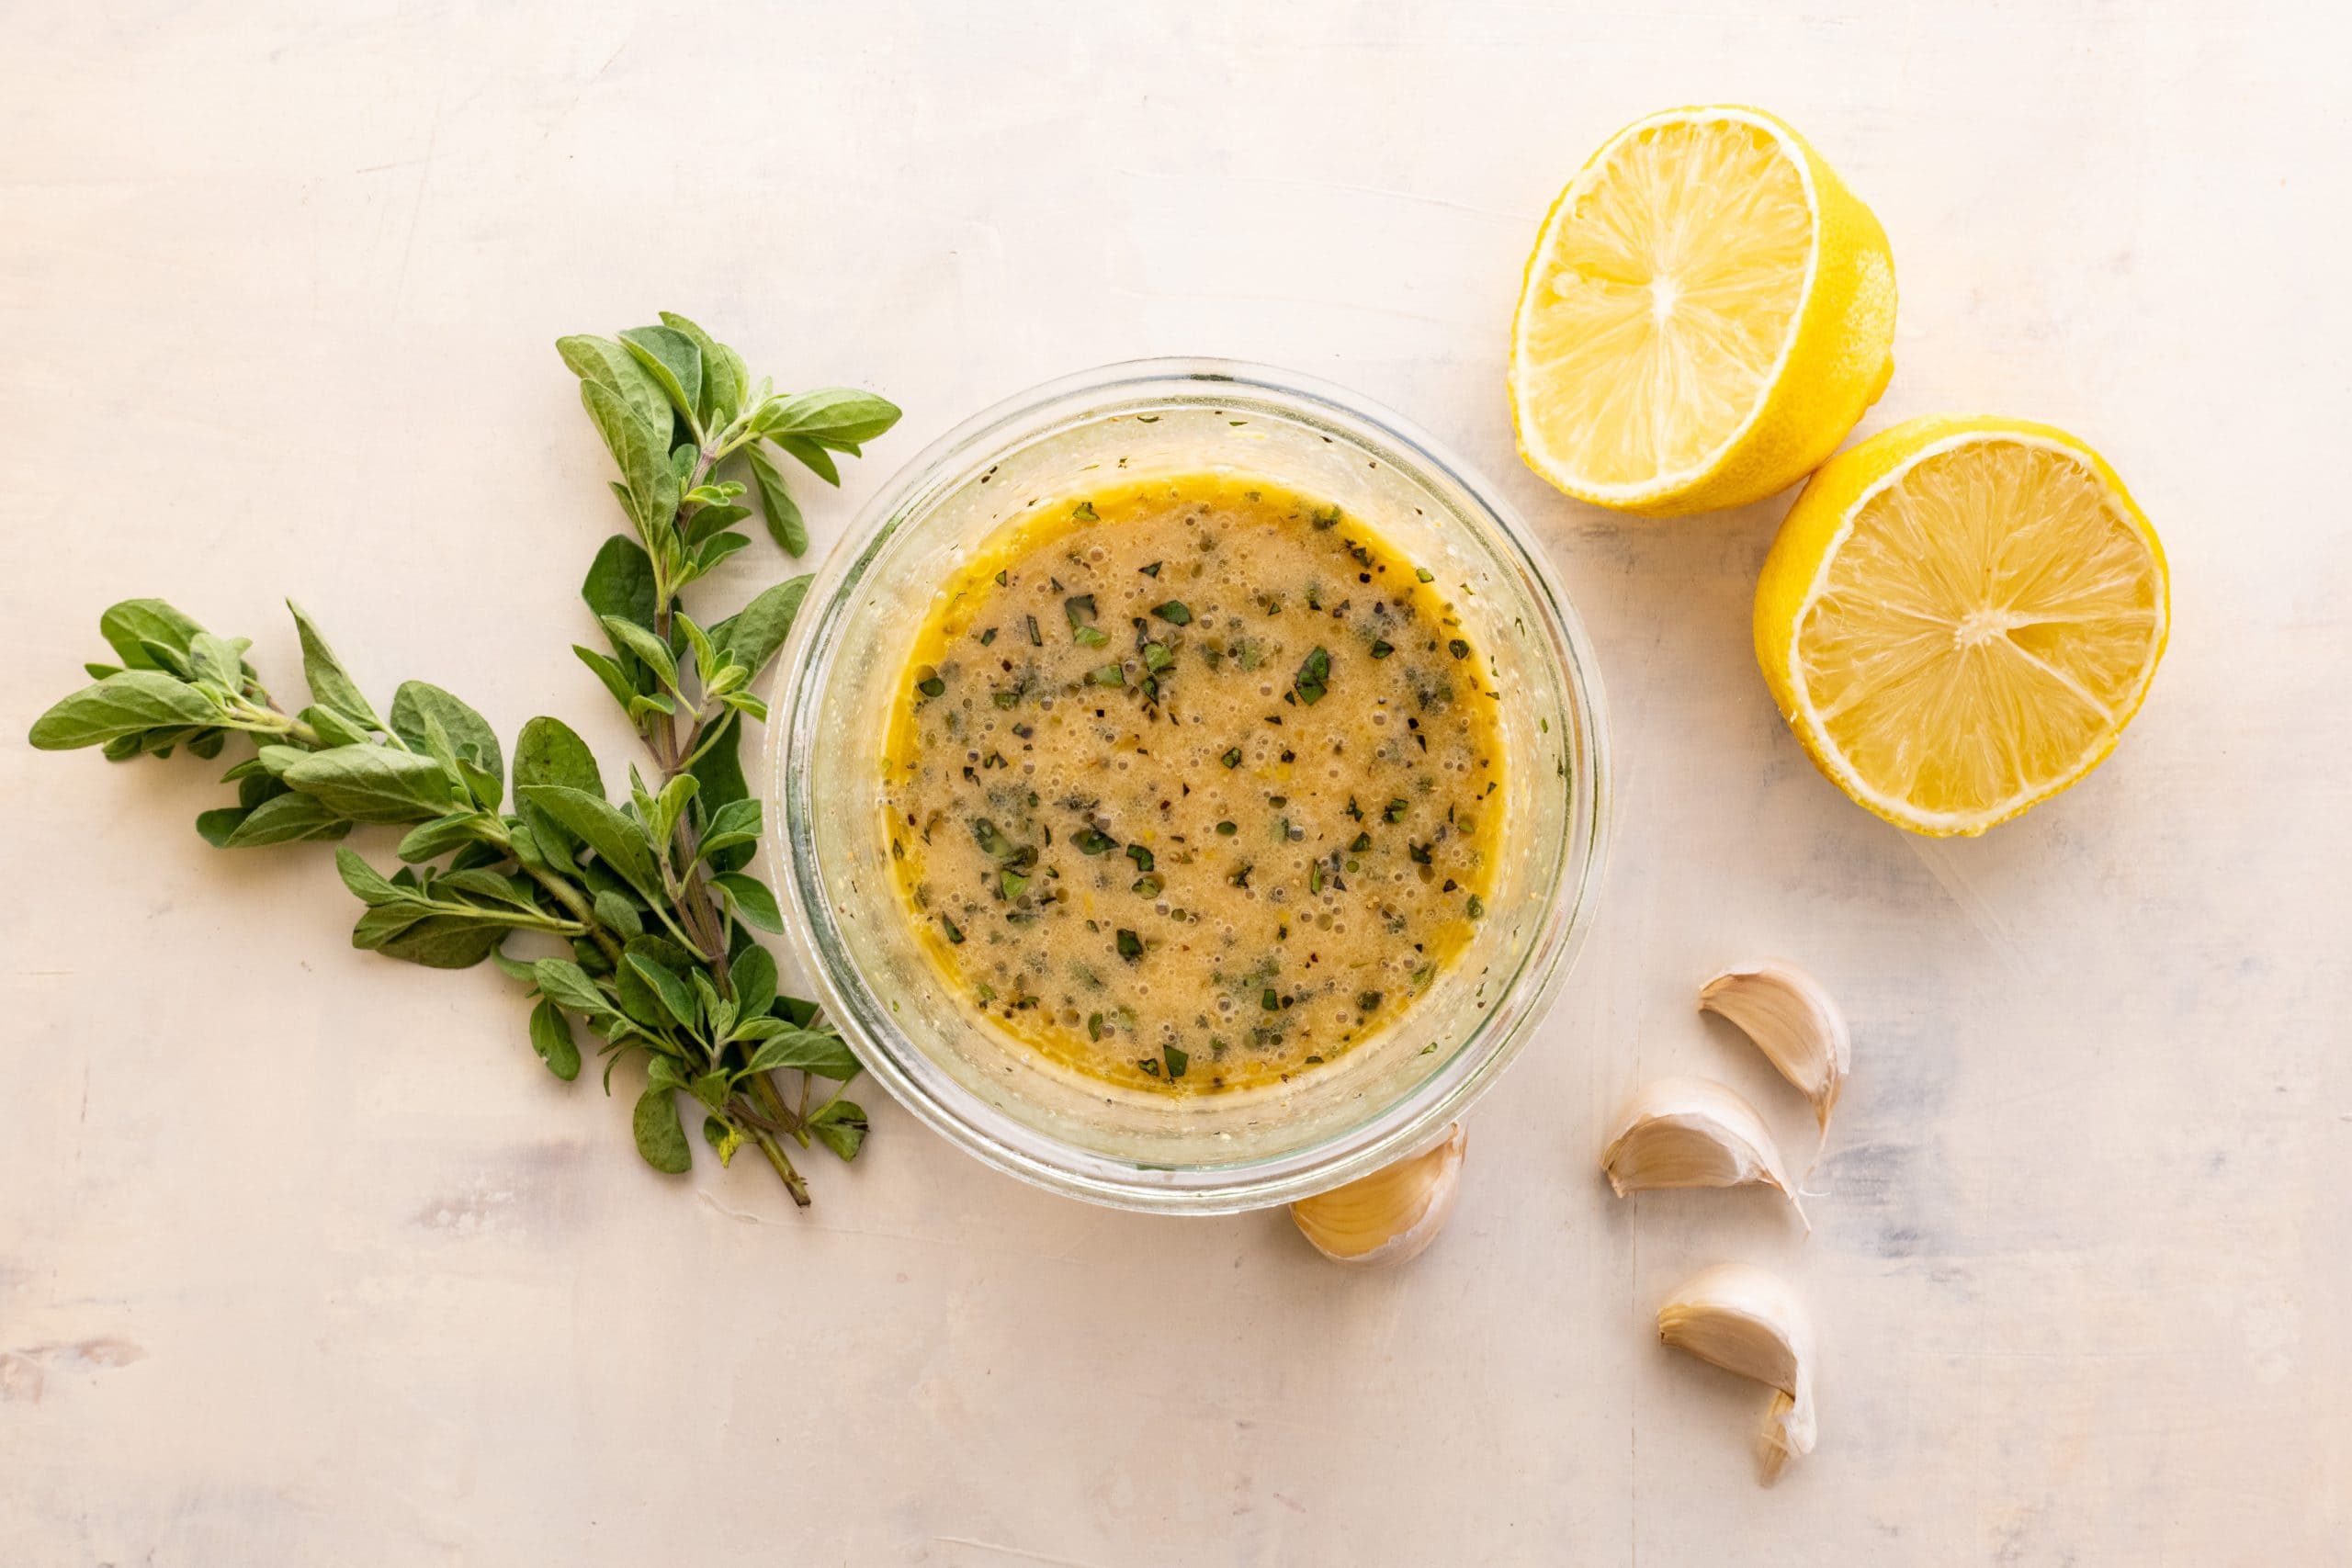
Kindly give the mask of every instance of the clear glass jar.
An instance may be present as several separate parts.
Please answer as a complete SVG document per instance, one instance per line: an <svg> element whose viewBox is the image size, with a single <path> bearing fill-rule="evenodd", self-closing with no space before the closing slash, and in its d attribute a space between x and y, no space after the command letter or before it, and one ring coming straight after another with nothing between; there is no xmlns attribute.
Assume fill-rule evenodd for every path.
<svg viewBox="0 0 2352 1568"><path fill-rule="evenodd" d="M1332 386L1258 366L1202 358L1113 365L1044 385L978 415L921 454L872 501L818 574L775 682L769 793L771 874L819 997L876 1081L934 1129L992 1166L1054 1190L1115 1207L1192 1213L1230 1212L1284 1202L1354 1179L1431 1143L1492 1084L1549 1006L1590 919L1603 863L1609 798L1601 690L1582 628L1523 524L1424 434L1392 413ZM1064 1069L1004 1034L952 990L918 945L893 881L878 795L884 737L909 650L938 586L982 541L1033 503L1071 493L1112 468L1125 477L1218 470L1260 474L1360 514L1408 558L1430 570L1501 678L1507 820L1489 910L1472 942L1396 1021L1326 1066L1261 1089L1180 1096L1125 1089Z"/></svg>

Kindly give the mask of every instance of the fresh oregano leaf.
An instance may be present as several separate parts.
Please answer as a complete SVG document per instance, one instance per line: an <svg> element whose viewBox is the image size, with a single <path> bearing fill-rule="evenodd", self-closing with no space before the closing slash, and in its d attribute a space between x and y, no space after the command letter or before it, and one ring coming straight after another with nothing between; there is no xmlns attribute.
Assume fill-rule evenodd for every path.
<svg viewBox="0 0 2352 1568"><path fill-rule="evenodd" d="M542 995L562 1006L594 1015L614 1015L616 1010L610 1000L578 964L569 960L550 958L539 960L532 965L533 978Z"/></svg>
<svg viewBox="0 0 2352 1568"><path fill-rule="evenodd" d="M58 702L36 720L28 737L33 747L44 750L65 750L102 744L155 728L201 725L222 716L220 708L205 694L169 674L150 669L133 669L114 674Z"/></svg>
<svg viewBox="0 0 2352 1568"><path fill-rule="evenodd" d="M724 660L712 643L709 634L689 616L682 612L673 616L673 625L684 637L694 656L696 667L705 684L722 667Z"/></svg>
<svg viewBox="0 0 2352 1568"><path fill-rule="evenodd" d="M417 825L402 837L395 850L396 858L405 863L415 863L435 859L471 841L476 836L477 813L468 810L451 813Z"/></svg>
<svg viewBox="0 0 2352 1568"><path fill-rule="evenodd" d="M594 671L613 698L626 709L637 702L640 694L628 674L618 662L605 653L574 644L572 650L581 660Z"/></svg>
<svg viewBox="0 0 2352 1568"><path fill-rule="evenodd" d="M339 847L334 854L337 870L346 888L365 904L370 907L414 901L416 896L410 891L397 886L380 874L363 857L348 847Z"/></svg>
<svg viewBox="0 0 2352 1568"><path fill-rule="evenodd" d="M710 1039L722 1041L728 1038L737 1019L736 1003L719 996L709 976L709 972L699 967L690 972L689 976L702 1006L707 1027L704 1032Z"/></svg>
<svg viewBox="0 0 2352 1568"><path fill-rule="evenodd" d="M554 784L581 790L602 797L605 792L594 754L578 734L560 720L543 716L527 720L517 736L514 763L514 784L518 790L527 784Z"/></svg>
<svg viewBox="0 0 2352 1568"><path fill-rule="evenodd" d="M598 919L624 941L643 935L642 919L634 905L624 896L608 888L595 894L592 907Z"/></svg>
<svg viewBox="0 0 2352 1568"><path fill-rule="evenodd" d="M184 654L201 627L172 605L160 599L143 598L122 601L107 608L100 616L99 632L129 670L153 670L160 667L147 650L147 644L160 645Z"/></svg>
<svg viewBox="0 0 2352 1568"><path fill-rule="evenodd" d="M775 998L778 974L775 958L755 942L737 954L729 967L729 979L741 1020L753 1018L765 1013Z"/></svg>
<svg viewBox="0 0 2352 1568"><path fill-rule="evenodd" d="M774 893L755 878L742 873L720 873L712 879L733 898L738 915L748 923L764 931L779 934L785 930L782 916Z"/></svg>
<svg viewBox="0 0 2352 1568"><path fill-rule="evenodd" d="M766 703L749 693L731 691L725 694L721 699L724 705L764 724L769 716ZM733 669L740 671L742 667L733 665Z"/></svg>
<svg viewBox="0 0 2352 1568"><path fill-rule="evenodd" d="M315 702L340 714L364 730L382 728L382 722L309 616L298 604L288 598L286 604L296 624L302 651L305 680Z"/></svg>
<svg viewBox="0 0 2352 1568"><path fill-rule="evenodd" d="M780 548L797 559L808 549L809 538L804 517L774 462L756 446L745 448L744 456L752 475L768 532Z"/></svg>
<svg viewBox="0 0 2352 1568"><path fill-rule="evenodd" d="M845 1162L855 1158L869 1131L867 1115L856 1103L836 1097L811 1113L807 1124L809 1134Z"/></svg>
<svg viewBox="0 0 2352 1568"><path fill-rule="evenodd" d="M716 341L690 320L667 310L658 313L663 325L695 347L704 376L699 406L706 427L724 426L742 410L750 380L741 358L730 349Z"/></svg>
<svg viewBox="0 0 2352 1568"><path fill-rule="evenodd" d="M689 545L698 545L721 531L751 516L751 509L736 503L714 503L705 505L694 513L684 526L682 536Z"/></svg>
<svg viewBox="0 0 2352 1568"><path fill-rule="evenodd" d="M671 1017L683 1026L693 1028L699 1021L699 1008L694 993L673 970L642 951L632 951L626 953L625 964L649 984Z"/></svg>
<svg viewBox="0 0 2352 1568"><path fill-rule="evenodd" d="M650 1086L639 1098L631 1119L637 1148L647 1164L667 1174L683 1174L691 1168L691 1153L675 1104L673 1089Z"/></svg>
<svg viewBox="0 0 2352 1568"><path fill-rule="evenodd" d="M753 423L761 434L774 438L780 434L809 437L833 446L858 446L887 433L899 421L900 410L884 398L855 389L828 388L775 400L763 407Z"/></svg>
<svg viewBox="0 0 2352 1568"><path fill-rule="evenodd" d="M409 681L397 689L390 716L390 728L413 748L424 747L429 724L437 723L459 761L470 762L484 777L488 798L479 799L483 808L495 811L503 798L503 760L496 733L476 710L442 688L419 681Z"/></svg>
<svg viewBox="0 0 2352 1568"><path fill-rule="evenodd" d="M763 590L728 624L723 646L731 662L744 666L751 673L747 679L755 678L786 641L806 595L812 578L804 574Z"/></svg>
<svg viewBox="0 0 2352 1568"><path fill-rule="evenodd" d="M432 888L435 900L446 902L454 893L475 904L492 906L485 913L496 917L500 904L531 916L541 913L528 885L509 878L484 866L455 869L433 882Z"/></svg>
<svg viewBox="0 0 2352 1568"><path fill-rule="evenodd" d="M368 744L372 739L368 728L323 705L312 704L300 710L296 717L311 728L323 746Z"/></svg>
<svg viewBox="0 0 2352 1568"><path fill-rule="evenodd" d="M509 838L522 855L536 857L545 867L576 879L582 874L574 859L580 842L545 810L528 800L516 800L516 818L510 827Z"/></svg>
<svg viewBox="0 0 2352 1568"><path fill-rule="evenodd" d="M503 937L504 928L492 922L428 913L421 919L408 919L400 905L369 908L354 929L353 945L426 967L450 969L470 967L486 958Z"/></svg>
<svg viewBox="0 0 2352 1568"><path fill-rule="evenodd" d="M533 969L530 963L512 958L504 953L502 947L493 947L489 956L491 962L510 978L527 983L534 979Z"/></svg>
<svg viewBox="0 0 2352 1568"><path fill-rule="evenodd" d="M286 770L311 754L300 747L273 744L257 746L255 760L265 773L275 781L281 781Z"/></svg>
<svg viewBox="0 0 2352 1568"><path fill-rule="evenodd" d="M603 862L650 901L664 897L659 870L638 825L596 795L560 785L535 785L517 790L517 796L543 811L598 855Z"/></svg>
<svg viewBox="0 0 2352 1568"><path fill-rule="evenodd" d="M198 631L190 637L187 652L198 678L212 682L225 692L233 694L241 688L243 671L243 654L250 646L249 639L227 639L206 631Z"/></svg>
<svg viewBox="0 0 2352 1568"><path fill-rule="evenodd" d="M665 450L672 433L673 411L663 389L628 350L607 339L582 334L559 339L556 346L566 366L584 381L595 381L619 396Z"/></svg>
<svg viewBox="0 0 2352 1568"><path fill-rule="evenodd" d="M457 803L452 784L440 765L431 758L377 746L342 746L309 754L285 770L281 777L289 787L315 799L338 815L355 821L393 823L420 821L448 813Z"/></svg>
<svg viewBox="0 0 2352 1568"><path fill-rule="evenodd" d="M697 798L705 813L715 813L729 803L748 798L750 792L742 770L740 750L741 727L729 713L722 720L723 727L717 738L693 764L690 770L699 782ZM740 844L714 852L707 861L713 871L733 871L749 862L754 846Z"/></svg>
<svg viewBox="0 0 2352 1568"><path fill-rule="evenodd" d="M654 539L670 528L678 504L679 490L676 475L670 463L666 432L656 435L619 394L594 381L581 383L582 399L623 475L626 508L644 536Z"/></svg>
<svg viewBox="0 0 2352 1568"><path fill-rule="evenodd" d="M747 547L752 541L742 534L722 532L706 539L692 554L692 575L695 577L706 575L738 550Z"/></svg>
<svg viewBox="0 0 2352 1568"><path fill-rule="evenodd" d="M701 427L701 393L704 373L700 352L690 339L668 327L654 326L628 329L619 334L620 341L662 387L677 411L698 431Z"/></svg>
<svg viewBox="0 0 2352 1568"><path fill-rule="evenodd" d="M813 438L793 434L775 434L768 437L775 446L793 457L828 484L838 488L840 481L838 468L830 453Z"/></svg>
<svg viewBox="0 0 2352 1568"><path fill-rule="evenodd" d="M535 1005L529 1017L529 1034L535 1052L557 1077L568 1081L576 1078L582 1060L568 1021L552 1002L544 998Z"/></svg>
<svg viewBox="0 0 2352 1568"><path fill-rule="evenodd" d="M648 836L658 845L667 845L671 843L679 818L698 787L698 781L689 773L673 776L654 799L652 811L647 818Z"/></svg>
<svg viewBox="0 0 2352 1568"><path fill-rule="evenodd" d="M348 833L349 822L327 805L308 795L289 793L271 797L254 808L228 837L224 848L248 848L300 840L338 839Z"/></svg>
<svg viewBox="0 0 2352 1568"><path fill-rule="evenodd" d="M863 1069L839 1034L827 1031L788 1029L762 1042L743 1070L745 1074L784 1069L799 1069L836 1081L847 1081Z"/></svg>
<svg viewBox="0 0 2352 1568"><path fill-rule="evenodd" d="M140 648L147 661L146 667L173 675L184 681L195 681L196 675L192 660L187 650L154 641L142 639Z"/></svg>
<svg viewBox="0 0 2352 1568"><path fill-rule="evenodd" d="M699 853L707 859L727 850L755 842L762 829L762 810L759 801L745 799L728 803L710 814L707 827L699 840Z"/></svg>
<svg viewBox="0 0 2352 1568"><path fill-rule="evenodd" d="M639 542L617 535L609 536L599 549L582 584L582 597L597 617L616 616L650 627L658 614L656 581L652 563Z"/></svg>
<svg viewBox="0 0 2352 1568"><path fill-rule="evenodd" d="M199 835L216 848L227 847L231 838L252 808L242 807L211 809L198 814L195 823Z"/></svg>
<svg viewBox="0 0 2352 1568"><path fill-rule="evenodd" d="M645 627L617 615L602 616L601 624L616 649L635 655L650 668L664 687L674 693L679 688L679 671L674 655L665 641Z"/></svg>

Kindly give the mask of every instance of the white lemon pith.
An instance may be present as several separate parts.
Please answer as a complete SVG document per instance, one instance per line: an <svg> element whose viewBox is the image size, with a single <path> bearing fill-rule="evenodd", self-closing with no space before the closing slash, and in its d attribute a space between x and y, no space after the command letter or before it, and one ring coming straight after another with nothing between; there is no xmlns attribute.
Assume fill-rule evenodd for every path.
<svg viewBox="0 0 2352 1568"><path fill-rule="evenodd" d="M1890 373L1895 286L1890 254L1877 220L1794 130L1761 110L1722 107L1667 111L1625 129L1596 152L1555 202L1530 261L1514 324L1510 388L1521 452L1532 468L1566 493L1597 503L1658 516L1743 504L1781 490L1826 457L1883 389Z"/></svg>
<svg viewBox="0 0 2352 1568"><path fill-rule="evenodd" d="M2075 784L2109 753L2145 695L2168 635L2168 581L2159 540L2117 477L2091 448L2064 432L2022 421L1939 416L1912 421L1864 442L1824 466L1785 519L1758 583L1755 626L1758 659L1779 705L1818 767L1859 803L1904 827L1933 835L1977 834Z"/></svg>

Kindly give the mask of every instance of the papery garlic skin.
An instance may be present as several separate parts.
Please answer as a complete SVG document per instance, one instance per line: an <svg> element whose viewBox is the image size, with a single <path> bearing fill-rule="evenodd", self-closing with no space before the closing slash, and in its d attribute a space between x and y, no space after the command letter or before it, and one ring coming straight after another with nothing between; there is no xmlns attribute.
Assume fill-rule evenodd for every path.
<svg viewBox="0 0 2352 1568"><path fill-rule="evenodd" d="M1438 1145L1346 1185L1290 1204L1290 1213L1300 1233L1327 1258L1348 1267L1385 1267L1409 1261L1433 1242L1453 1213L1466 1142L1465 1128L1456 1122Z"/></svg>
<svg viewBox="0 0 2352 1568"><path fill-rule="evenodd" d="M1787 1197L1809 1233L1810 1228L1774 1139L1753 1106L1730 1088L1704 1078L1670 1077L1646 1083L1620 1115L1601 1156L1602 1168L1618 1196L1643 1190L1733 1187L1752 1184L1772 1187Z"/></svg>
<svg viewBox="0 0 2352 1568"><path fill-rule="evenodd" d="M1781 961L1766 961L1730 967L1707 982L1700 991L1699 1008L1721 1015L1746 1033L1780 1073L1813 1102L1824 1145L1831 1117L1850 1066L1850 1037L1843 1013L1823 986L1797 966Z"/></svg>
<svg viewBox="0 0 2352 1568"><path fill-rule="evenodd" d="M1730 1263L1713 1266L1686 1280L1657 1310L1658 1331L1663 1343L1774 1389L1761 1432L1760 1480L1769 1486L1792 1459L1812 1452L1817 1440L1817 1417L1813 1393L1814 1336L1809 1315L1793 1292L1778 1276L1750 1264Z"/></svg>
<svg viewBox="0 0 2352 1568"><path fill-rule="evenodd" d="M1792 1460L1813 1451L1818 1434L1811 1403L1808 1374L1805 1404L1800 1416L1797 1397L1776 1388L1758 1435L1758 1480L1763 1486L1774 1485Z"/></svg>

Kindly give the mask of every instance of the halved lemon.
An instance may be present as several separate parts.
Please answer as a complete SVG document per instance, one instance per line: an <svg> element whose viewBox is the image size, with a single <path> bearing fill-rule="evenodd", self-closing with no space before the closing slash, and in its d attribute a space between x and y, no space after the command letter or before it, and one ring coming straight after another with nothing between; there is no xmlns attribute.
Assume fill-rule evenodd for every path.
<svg viewBox="0 0 2352 1568"><path fill-rule="evenodd" d="M1830 459L1791 508L1768 557L1756 593L1754 628L1758 656L1776 703L1816 765L1860 804L1903 827L1929 835L1974 835L2071 786L2106 758L2143 700L2166 642L2170 603L2165 561L2156 535L2109 464L2081 440L2051 426L1997 417L1928 416L1894 427Z"/></svg>
<svg viewBox="0 0 2352 1568"><path fill-rule="evenodd" d="M1878 220L1802 138L1781 119L1754 108L1720 106L1668 110L1626 127L1592 156L1554 205L1528 265L1514 326L1509 384L1521 455L1534 470L1574 498L1644 514L1667 515L1745 504L1785 488L1826 459L1883 389L1891 373L1895 291L1892 257Z"/></svg>

